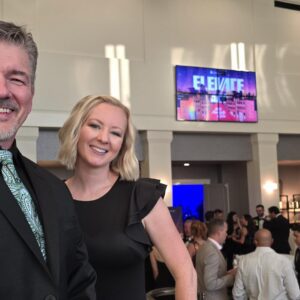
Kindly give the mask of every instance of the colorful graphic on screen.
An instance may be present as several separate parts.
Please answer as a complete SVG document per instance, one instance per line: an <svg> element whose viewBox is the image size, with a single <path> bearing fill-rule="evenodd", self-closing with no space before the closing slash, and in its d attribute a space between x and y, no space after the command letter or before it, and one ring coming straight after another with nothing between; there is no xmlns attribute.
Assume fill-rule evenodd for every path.
<svg viewBox="0 0 300 300"><path fill-rule="evenodd" d="M211 121L234 122L258 122L256 98L256 81L255 72L227 70L207 68L183 66L176 66L176 98L177 120L194 121Z"/></svg>

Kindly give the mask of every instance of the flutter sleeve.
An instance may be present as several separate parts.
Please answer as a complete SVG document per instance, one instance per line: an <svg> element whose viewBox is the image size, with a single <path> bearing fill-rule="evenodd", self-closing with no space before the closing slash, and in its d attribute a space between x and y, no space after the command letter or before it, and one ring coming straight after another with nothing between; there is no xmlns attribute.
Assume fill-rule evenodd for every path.
<svg viewBox="0 0 300 300"><path fill-rule="evenodd" d="M160 183L160 181L156 179L144 178L139 178L135 183L132 191L129 208L128 221L127 226L125 230L127 235L133 240L137 242L145 245L150 250L152 246L152 243L142 223L142 219L151 211L159 199L165 195L166 185Z"/></svg>

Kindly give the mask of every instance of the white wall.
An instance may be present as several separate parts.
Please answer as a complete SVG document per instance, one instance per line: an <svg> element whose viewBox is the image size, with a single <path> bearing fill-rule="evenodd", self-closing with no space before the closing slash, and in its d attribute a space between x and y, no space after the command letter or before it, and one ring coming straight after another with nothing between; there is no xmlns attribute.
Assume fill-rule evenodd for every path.
<svg viewBox="0 0 300 300"><path fill-rule="evenodd" d="M274 7L273 0L113 0L89 0L85 1L73 0L0 0L0 18L27 25L32 30L40 50L34 111L26 123L27 126L59 127L75 102L85 95L93 93L107 94L111 93L109 68L110 62L105 56L105 45L124 45L129 63L129 75L123 83L123 100L130 101L137 129L179 131L296 133L300 133L300 102L298 98L300 94L299 76L300 72L300 41L298 32L300 27L300 13ZM244 42L246 47L246 68L257 72L259 123L255 124L184 123L175 121L174 72L174 65L179 64L223 68L230 68L230 46L231 42Z"/></svg>

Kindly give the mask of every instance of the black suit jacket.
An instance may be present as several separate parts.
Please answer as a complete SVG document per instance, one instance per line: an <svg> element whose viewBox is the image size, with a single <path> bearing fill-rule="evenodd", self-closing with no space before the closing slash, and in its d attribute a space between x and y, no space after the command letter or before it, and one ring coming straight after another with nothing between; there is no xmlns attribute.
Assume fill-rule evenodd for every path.
<svg viewBox="0 0 300 300"><path fill-rule="evenodd" d="M281 215L280 215L275 218L267 222L264 222L264 228L270 230L272 234L273 240L272 248L278 253L287 254L289 254L291 249L288 241L289 237L289 228L290 228L288 220Z"/></svg>
<svg viewBox="0 0 300 300"><path fill-rule="evenodd" d="M58 299L62 300L77 299L96 299L94 287L96 279L96 274L88 262L88 258L81 231L74 210L71 196L65 184L54 176L19 154L25 172L29 179L34 191L40 213L40 219L43 225L46 243L47 263L45 263L37 243L23 213L5 183L0 181L1 198L0 203L0 258L1 262L0 273L0 299L11 300L40 300L44 299L49 300Z"/></svg>

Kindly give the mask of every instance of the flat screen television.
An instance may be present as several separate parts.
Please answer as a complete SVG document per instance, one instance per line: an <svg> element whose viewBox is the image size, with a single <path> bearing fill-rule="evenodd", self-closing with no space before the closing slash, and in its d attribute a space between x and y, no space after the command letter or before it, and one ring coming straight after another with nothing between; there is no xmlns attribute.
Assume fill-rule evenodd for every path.
<svg viewBox="0 0 300 300"><path fill-rule="evenodd" d="M254 123L258 121L256 94L256 79L255 72L230 70L211 68L193 67L175 65L176 83L176 119L180 121L204 121L227 122Z"/></svg>

